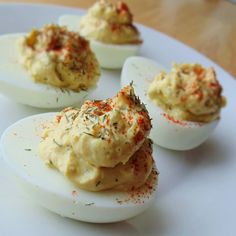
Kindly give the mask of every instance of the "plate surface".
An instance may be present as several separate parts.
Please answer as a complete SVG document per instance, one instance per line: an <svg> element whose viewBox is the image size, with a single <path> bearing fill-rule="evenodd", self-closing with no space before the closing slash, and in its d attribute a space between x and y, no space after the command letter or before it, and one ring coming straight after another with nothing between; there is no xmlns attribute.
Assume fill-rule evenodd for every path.
<svg viewBox="0 0 236 236"><path fill-rule="evenodd" d="M172 62L198 62L206 66L215 66L218 77L224 88L224 94L228 99L228 106L222 110L222 118L219 125L209 140L198 148L188 152L177 152L164 149L154 146L154 157L160 172L158 197L154 206L143 214L128 221L114 224L99 225L79 222L58 216L35 204L33 200L28 197L18 185L16 179L0 157L0 183L1 187L0 196L0 235L69 235L129 235L194 236L205 236L236 235L235 217L236 207L235 201L236 197L236 147L235 143L236 131L235 123L236 117L235 107L236 97L236 83L231 76L210 60L183 44L152 29L139 25L144 42L140 52L141 56L149 57L170 68ZM0 4L0 22L5 22L0 25L0 34L29 31L33 27L40 27L46 23L57 22L58 17L63 14L80 14L83 10L48 5ZM17 104L0 95L1 114L0 119L0 135L10 125L17 120L27 116L47 111ZM102 71L102 78L97 88L89 97L93 99L101 99L113 96L120 89L120 71Z"/></svg>

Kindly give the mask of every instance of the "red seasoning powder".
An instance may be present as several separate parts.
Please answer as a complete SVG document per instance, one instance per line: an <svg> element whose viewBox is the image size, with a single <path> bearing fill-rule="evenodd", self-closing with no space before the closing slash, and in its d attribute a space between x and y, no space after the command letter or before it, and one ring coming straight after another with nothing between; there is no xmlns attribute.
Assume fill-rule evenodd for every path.
<svg viewBox="0 0 236 236"><path fill-rule="evenodd" d="M159 172L158 172L156 168L153 168L151 173L148 179L144 185L139 188L135 189L135 188L128 192L128 193L127 197L121 199L117 198L116 201L117 203L121 205L126 204L131 204L129 203L136 204L144 204L146 200L147 200L153 195L156 190L158 179Z"/></svg>
<svg viewBox="0 0 236 236"><path fill-rule="evenodd" d="M55 117L57 118L56 119L57 123L60 123L62 117L63 116L59 115Z"/></svg>
<svg viewBox="0 0 236 236"><path fill-rule="evenodd" d="M178 124L182 126L187 126L187 123L186 123L182 121L178 120L166 113L162 113L162 114L165 118L173 123Z"/></svg>
<svg viewBox="0 0 236 236"><path fill-rule="evenodd" d="M175 124L177 124L184 127L190 128L192 123L193 126L193 124L190 120L190 122L187 122L176 119L170 115L166 113L161 113L161 115L162 115L169 121ZM194 122L194 127L195 126L201 126L205 124L201 122L200 122Z"/></svg>

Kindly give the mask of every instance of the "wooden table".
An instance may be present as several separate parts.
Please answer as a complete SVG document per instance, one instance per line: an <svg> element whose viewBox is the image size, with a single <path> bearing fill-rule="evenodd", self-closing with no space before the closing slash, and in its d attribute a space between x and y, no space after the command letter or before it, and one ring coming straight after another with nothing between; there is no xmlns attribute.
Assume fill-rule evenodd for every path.
<svg viewBox="0 0 236 236"><path fill-rule="evenodd" d="M134 15L134 19L135 21L156 29L181 41L196 49L217 63L236 78L236 4L223 0L126 0ZM21 0L24 2L61 4L61 5L77 7L83 8L87 8L93 4L95 0L29 0ZM22 2L19 0L9 0L6 2ZM5 1L0 0L1 3Z"/></svg>

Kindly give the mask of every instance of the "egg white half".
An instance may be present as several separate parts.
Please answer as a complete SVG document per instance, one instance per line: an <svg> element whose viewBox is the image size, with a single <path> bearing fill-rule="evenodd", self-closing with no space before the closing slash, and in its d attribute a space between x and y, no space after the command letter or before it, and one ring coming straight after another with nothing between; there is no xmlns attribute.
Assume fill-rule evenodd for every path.
<svg viewBox="0 0 236 236"><path fill-rule="evenodd" d="M128 57L132 56L137 55L140 48L140 44L130 44L122 45L108 44L100 42L94 40L90 40L90 44L91 48L96 55L97 58L101 67L103 68L112 69L119 69L123 67L124 62ZM72 31L79 32L79 26L80 18L82 17L75 15L63 15L61 16L60 16L58 21L59 25L63 26L67 26L68 29Z"/></svg>
<svg viewBox="0 0 236 236"><path fill-rule="evenodd" d="M62 216L71 218L82 221L100 223L115 222L125 220L139 214L149 207L155 200L156 190L146 196L131 197L130 193L115 191L89 192L78 188L74 185L61 174L57 170L47 167L39 157L37 151L38 145L41 139L40 136L44 127L55 117L56 113L44 113L26 118L15 123L6 130L2 136L0 145L2 153L4 159L17 176L17 179L30 196L38 203L44 207Z"/></svg>
<svg viewBox="0 0 236 236"><path fill-rule="evenodd" d="M176 150L187 150L192 149L198 146L206 140L215 128L218 123L218 120L205 124L194 122L181 121L170 119L168 115L160 108L151 101L147 96L147 91L150 84L156 75L163 70L167 71L165 67L152 60L146 58L140 57L129 57L125 62L124 66L122 70L121 81L121 87L125 86L130 83L133 82L134 89L136 94L140 97L141 101L145 104L148 111L152 120L152 129L150 135L154 143L159 145L165 148Z"/></svg>
<svg viewBox="0 0 236 236"><path fill-rule="evenodd" d="M80 104L87 96L89 91L74 92L70 90L57 88L50 85L43 84L34 82L30 77L28 73L18 61L19 55L17 47L17 39L24 34L9 34L7 35L0 36L0 92L11 99L16 101L16 102L36 107L47 108L57 108L75 105L76 104Z"/></svg>

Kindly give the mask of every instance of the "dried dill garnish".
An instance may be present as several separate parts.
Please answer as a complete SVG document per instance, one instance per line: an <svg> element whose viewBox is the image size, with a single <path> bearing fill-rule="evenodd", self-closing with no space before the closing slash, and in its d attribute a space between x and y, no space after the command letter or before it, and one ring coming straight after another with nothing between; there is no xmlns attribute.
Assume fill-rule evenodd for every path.
<svg viewBox="0 0 236 236"><path fill-rule="evenodd" d="M104 123L108 116L107 114L104 114L102 118L102 122Z"/></svg>
<svg viewBox="0 0 236 236"><path fill-rule="evenodd" d="M54 138L53 141L58 147L62 147L62 145L58 143Z"/></svg>
<svg viewBox="0 0 236 236"><path fill-rule="evenodd" d="M78 111L77 113L73 114L71 118L73 119L71 120L74 120L78 117L79 113Z"/></svg>
<svg viewBox="0 0 236 236"><path fill-rule="evenodd" d="M124 203L122 202L124 201L117 199L119 198L116 198L116 202L120 204Z"/></svg>
<svg viewBox="0 0 236 236"><path fill-rule="evenodd" d="M115 122L112 124L115 129L119 128L118 127L118 122Z"/></svg>
<svg viewBox="0 0 236 236"><path fill-rule="evenodd" d="M92 134L87 132L82 132L85 134L89 135L93 137L97 137L96 136Z"/></svg>
<svg viewBox="0 0 236 236"><path fill-rule="evenodd" d="M96 204L93 202L89 203L86 203L85 206L90 206Z"/></svg>
<svg viewBox="0 0 236 236"><path fill-rule="evenodd" d="M64 111L65 118L66 116L67 123L69 123L69 119L66 113Z"/></svg>

